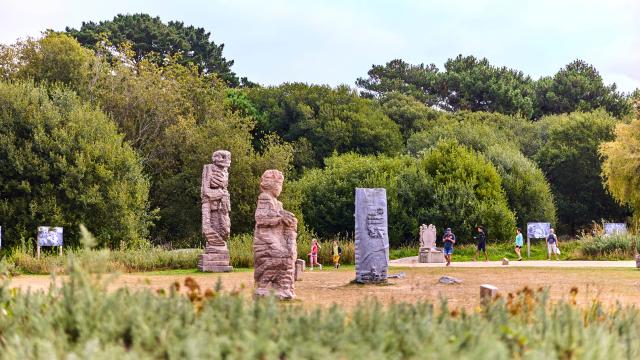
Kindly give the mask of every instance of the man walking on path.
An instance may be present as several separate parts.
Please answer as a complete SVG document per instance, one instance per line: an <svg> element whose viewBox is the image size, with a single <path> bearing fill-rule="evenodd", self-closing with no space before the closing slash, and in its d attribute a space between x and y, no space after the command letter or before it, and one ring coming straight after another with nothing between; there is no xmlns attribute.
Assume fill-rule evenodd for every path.
<svg viewBox="0 0 640 360"><path fill-rule="evenodd" d="M555 233L553 228L550 228L550 233L547 239L548 260L551 260L551 256L552 252L555 256L557 261L559 258L560 251L558 247L558 239Z"/></svg>
<svg viewBox="0 0 640 360"><path fill-rule="evenodd" d="M480 252L483 252L485 257L485 261L488 261L488 257L486 249L486 235L482 226L479 226L475 229L477 229L477 233L475 237L474 238L476 241L477 245L477 249L476 253L473 258L473 261L476 261L478 256Z"/></svg>
<svg viewBox="0 0 640 360"><path fill-rule="evenodd" d="M522 260L521 250L523 246L523 236L520 227L516 229L517 234L515 238L515 251L518 256L518 261Z"/></svg>
<svg viewBox="0 0 640 360"><path fill-rule="evenodd" d="M451 257L453 252L453 248L456 241L456 236L452 233L451 228L447 228L444 235L443 234L444 251L444 255L447 262L445 266L449 266L451 262Z"/></svg>

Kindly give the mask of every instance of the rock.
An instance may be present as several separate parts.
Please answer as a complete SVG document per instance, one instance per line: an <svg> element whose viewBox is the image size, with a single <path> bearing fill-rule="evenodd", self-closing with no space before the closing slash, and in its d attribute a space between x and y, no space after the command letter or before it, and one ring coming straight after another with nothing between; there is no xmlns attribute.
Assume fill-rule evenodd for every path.
<svg viewBox="0 0 640 360"><path fill-rule="evenodd" d="M304 271L305 267L305 260L301 259L297 259L295 262L295 280L298 281L301 276L301 273Z"/></svg>
<svg viewBox="0 0 640 360"><path fill-rule="evenodd" d="M509 265L509 260L507 258L503 258L502 261L502 265Z"/></svg>
<svg viewBox="0 0 640 360"><path fill-rule="evenodd" d="M231 163L231 155L229 151L219 150L212 154L212 164L205 165L203 169L201 189L202 209L202 230L205 241L205 249L198 259L198 270L206 272L228 272L232 270L227 243L230 231L230 196L228 190L228 169Z"/></svg>
<svg viewBox="0 0 640 360"><path fill-rule="evenodd" d="M386 189L382 188L356 188L355 193L355 249L356 277L355 281L359 283L373 283L384 282L387 278L389 259L389 248L387 214L387 208Z"/></svg>
<svg viewBox="0 0 640 360"><path fill-rule="evenodd" d="M636 265L637 268L640 268L640 255L636 255L635 257Z"/></svg>
<svg viewBox="0 0 640 360"><path fill-rule="evenodd" d="M293 214L283 209L283 205L277 198L281 193L284 180L283 174L277 170L267 170L262 175L260 185L261 192L259 196L255 215L254 244L253 242L255 292L255 296L263 296L272 292L281 299L291 299L295 298L294 286L297 251L297 220Z"/></svg>
<svg viewBox="0 0 640 360"><path fill-rule="evenodd" d="M483 302L489 301L493 299L497 294L498 292L498 288L492 285L488 284L484 284L480 286L480 297Z"/></svg>
<svg viewBox="0 0 640 360"><path fill-rule="evenodd" d="M453 277L447 276L443 276L439 278L439 283L446 284L459 284L463 283L463 280Z"/></svg>
<svg viewBox="0 0 640 360"><path fill-rule="evenodd" d="M393 278L402 279L406 277L405 273L403 272L399 272L401 273L394 274L390 274L389 273L388 278Z"/></svg>

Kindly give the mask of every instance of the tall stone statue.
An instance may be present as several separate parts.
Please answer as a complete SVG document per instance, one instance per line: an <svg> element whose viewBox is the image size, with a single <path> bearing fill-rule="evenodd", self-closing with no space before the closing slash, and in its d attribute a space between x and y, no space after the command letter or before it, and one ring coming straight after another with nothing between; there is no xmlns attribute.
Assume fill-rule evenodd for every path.
<svg viewBox="0 0 640 360"><path fill-rule="evenodd" d="M297 220L293 214L283 209L283 204L276 198L281 194L284 178L283 174L277 170L266 170L261 178L260 187L261 192L258 198L257 208L255 214L255 224L253 249L254 253L254 267L255 295L260 296L268 295L272 290L280 299L292 299L296 296L294 291L295 271L295 264L297 256Z"/></svg>
<svg viewBox="0 0 640 360"><path fill-rule="evenodd" d="M389 249L387 209L386 189L382 188L355 188L355 251L356 273L356 282L361 283L372 283L385 282L388 277Z"/></svg>
<svg viewBox="0 0 640 360"><path fill-rule="evenodd" d="M202 231L206 242L204 254L199 255L198 266L199 271L218 272L228 272L232 270L227 243L230 232L230 196L228 190L228 169L231 163L231 155L229 151L219 150L212 154L212 164L205 165L203 169L201 190L202 208Z"/></svg>
<svg viewBox="0 0 640 360"><path fill-rule="evenodd" d="M428 226L423 223L420 227L420 240L419 257L418 261L421 263L441 263L445 262L444 256L443 252L436 248L436 228L432 223Z"/></svg>

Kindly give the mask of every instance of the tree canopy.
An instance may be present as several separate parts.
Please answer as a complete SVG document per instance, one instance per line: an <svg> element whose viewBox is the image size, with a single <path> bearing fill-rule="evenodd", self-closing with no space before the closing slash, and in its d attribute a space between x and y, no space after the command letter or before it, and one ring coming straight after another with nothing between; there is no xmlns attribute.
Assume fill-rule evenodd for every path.
<svg viewBox="0 0 640 360"><path fill-rule="evenodd" d="M96 50L96 44L104 40L117 47L121 46L128 42L132 45L136 60L148 59L159 65L164 64L165 58L180 54L180 64L193 64L203 73L214 73L231 86L239 85L239 79L231 69L234 61L228 60L223 56L224 44L217 45L214 41L210 40L211 34L204 29L191 26L185 26L183 22L177 21L170 21L166 24L158 17L152 17L147 14L118 14L113 20L101 21L97 23L92 21L82 23L80 29L66 27L66 33L77 39L80 44L87 48Z"/></svg>

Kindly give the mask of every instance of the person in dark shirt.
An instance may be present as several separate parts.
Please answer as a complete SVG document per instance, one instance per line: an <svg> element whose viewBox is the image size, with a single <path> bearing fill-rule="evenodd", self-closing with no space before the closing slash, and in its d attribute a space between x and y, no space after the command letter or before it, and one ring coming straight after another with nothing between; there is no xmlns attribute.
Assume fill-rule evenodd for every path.
<svg viewBox="0 0 640 360"><path fill-rule="evenodd" d="M451 259L455 242L456 242L456 238L454 234L452 232L450 228L447 228L444 235L443 234L444 251L444 255L447 262L445 266L449 266L451 263Z"/></svg>
<svg viewBox="0 0 640 360"><path fill-rule="evenodd" d="M486 235L483 228L479 226L476 228L477 232L476 236L474 236L475 241L476 239L477 249L476 253L474 256L473 260L476 261L478 256L480 252L483 252L485 257L485 261L488 261L488 257L486 249Z"/></svg>

